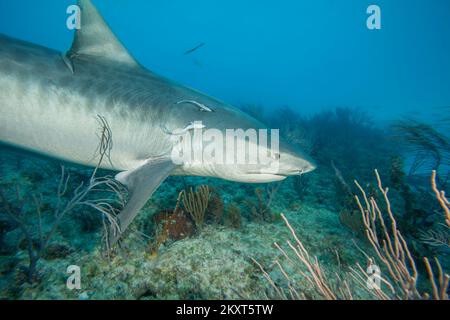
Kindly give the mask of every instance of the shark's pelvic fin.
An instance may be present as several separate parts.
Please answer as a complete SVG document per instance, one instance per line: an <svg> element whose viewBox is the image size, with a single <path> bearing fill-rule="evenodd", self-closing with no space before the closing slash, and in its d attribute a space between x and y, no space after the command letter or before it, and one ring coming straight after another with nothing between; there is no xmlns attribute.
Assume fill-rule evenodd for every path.
<svg viewBox="0 0 450 320"><path fill-rule="evenodd" d="M146 162L136 169L119 173L115 178L127 187L129 192L129 199L124 208L118 216L118 221L120 228L120 233L124 232L153 193L167 177L175 167L175 166L171 159L159 159L155 160L147 160ZM121 233L115 235L111 235L110 241L110 245L114 245L120 237Z"/></svg>
<svg viewBox="0 0 450 320"><path fill-rule="evenodd" d="M78 0L78 4L81 10L81 18L80 29L76 31L73 43L71 48L67 55L70 58L77 56L82 56L102 58L133 67L137 67L141 65L134 59L114 34L90 0Z"/></svg>

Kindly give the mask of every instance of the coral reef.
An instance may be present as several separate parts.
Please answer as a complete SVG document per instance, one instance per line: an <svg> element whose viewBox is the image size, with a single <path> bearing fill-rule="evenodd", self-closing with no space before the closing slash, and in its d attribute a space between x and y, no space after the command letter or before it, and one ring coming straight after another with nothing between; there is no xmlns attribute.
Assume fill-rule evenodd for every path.
<svg viewBox="0 0 450 320"><path fill-rule="evenodd" d="M227 212L225 220L225 225L230 227L232 228L239 229L242 227L242 223L241 210L236 205L232 204L230 204L227 208Z"/></svg>
<svg viewBox="0 0 450 320"><path fill-rule="evenodd" d="M193 220L198 231L202 230L205 220L205 213L208 206L210 195L210 191L208 185L200 185L195 192L192 188L188 191L182 191L182 200L185 210L189 213Z"/></svg>
<svg viewBox="0 0 450 320"><path fill-rule="evenodd" d="M224 204L223 200L220 195L217 191L213 191L211 195L207 209L207 216L211 218L212 223L219 224L221 224L223 219L224 209Z"/></svg>
<svg viewBox="0 0 450 320"><path fill-rule="evenodd" d="M251 213L251 220L261 222L272 222L274 218L271 211L270 207L274 197L282 183L278 183L269 185L265 189L257 188L254 191L257 200L256 203L249 199L245 201L246 205Z"/></svg>
<svg viewBox="0 0 450 320"><path fill-rule="evenodd" d="M311 290L320 298L328 300L347 299L353 299L357 293L351 283L351 279L375 299L387 300L392 299L400 299L409 300L424 299L449 300L448 289L450 282L450 275L444 271L438 259L433 259L438 274L435 276L432 265L427 257L423 257L429 284L426 292L420 292L418 285L419 273L418 268L405 239L397 226L388 195L389 188L383 187L379 173L375 170L378 189L382 194L387 214L382 213L381 207L373 197L368 197L366 192L356 180L355 183L360 191L362 196L354 196L361 214L367 237L377 258L372 258L358 247L364 254L368 261L367 268L362 268L358 261L348 273L342 272L333 280L330 274L325 271L317 257L311 256L284 214L282 217L293 238L293 242L287 241L289 252L275 242L275 246L281 253L281 257L275 260L274 264L283 281L279 282L274 279L257 260L253 259L254 263L258 266L271 288L267 297L281 299L307 299L305 291L300 291L298 281L306 280ZM382 275L381 270L376 261L382 262L388 276ZM443 208L445 212L448 208L448 203L444 199ZM369 287L367 283L368 279L378 280L378 284L375 280ZM442 194L438 192L437 198L440 203ZM435 171L432 180L435 189ZM373 274L373 270L378 270Z"/></svg>

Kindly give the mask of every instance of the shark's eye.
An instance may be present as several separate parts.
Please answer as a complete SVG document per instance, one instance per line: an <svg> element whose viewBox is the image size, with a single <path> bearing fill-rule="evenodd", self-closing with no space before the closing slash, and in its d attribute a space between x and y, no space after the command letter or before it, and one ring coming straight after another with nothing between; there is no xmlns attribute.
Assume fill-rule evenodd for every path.
<svg viewBox="0 0 450 320"><path fill-rule="evenodd" d="M274 153L272 157L274 160L279 160L281 156L280 153Z"/></svg>

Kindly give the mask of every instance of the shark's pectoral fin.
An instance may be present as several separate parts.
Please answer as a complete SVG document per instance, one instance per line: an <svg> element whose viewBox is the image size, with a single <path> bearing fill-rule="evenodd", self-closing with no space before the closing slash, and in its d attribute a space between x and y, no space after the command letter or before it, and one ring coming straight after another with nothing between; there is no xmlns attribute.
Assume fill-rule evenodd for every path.
<svg viewBox="0 0 450 320"><path fill-rule="evenodd" d="M158 159L156 160L148 160L142 165L136 169L119 173L116 177L116 179L127 187L129 192L129 199L122 211L118 216L118 221L120 228L120 232L115 234L110 234L110 245L115 244L120 237L120 235L124 232L153 193L167 177L171 172L175 166L170 159Z"/></svg>

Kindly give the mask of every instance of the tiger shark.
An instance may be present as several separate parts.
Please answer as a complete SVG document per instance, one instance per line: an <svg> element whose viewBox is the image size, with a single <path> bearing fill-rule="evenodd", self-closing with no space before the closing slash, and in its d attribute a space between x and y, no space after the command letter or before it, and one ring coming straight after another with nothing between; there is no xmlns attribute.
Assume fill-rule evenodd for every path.
<svg viewBox="0 0 450 320"><path fill-rule="evenodd" d="M158 187L170 175L206 176L247 183L264 183L282 180L289 176L303 174L315 169L314 162L303 152L281 140L277 152L271 154L267 161L255 164L245 164L186 161L173 161L174 139L170 132L180 127L182 132L210 128L224 134L227 129L238 128L243 130L267 128L266 126L233 106L151 72L136 61L113 33L90 0L80 0L78 4L81 11L81 28L76 30L72 47L65 53L19 40L0 34L0 142L10 146L65 161L93 167L99 163L93 155L98 146L98 138L96 134L98 128L97 115L101 115L108 123L114 139L109 161L102 162L101 167L119 172L115 178L127 187L129 194L128 201L117 217L121 235ZM237 151L249 155L254 149L246 148ZM277 160L277 170L267 170ZM196 121L202 124L200 128L193 125Z"/></svg>

